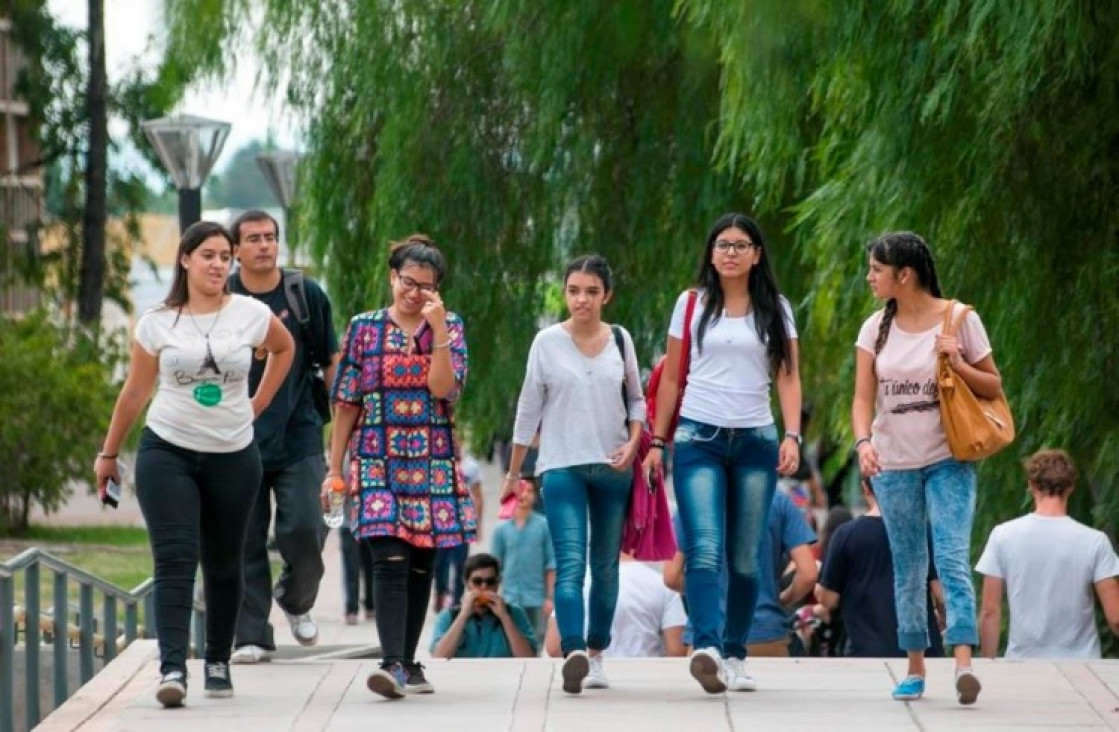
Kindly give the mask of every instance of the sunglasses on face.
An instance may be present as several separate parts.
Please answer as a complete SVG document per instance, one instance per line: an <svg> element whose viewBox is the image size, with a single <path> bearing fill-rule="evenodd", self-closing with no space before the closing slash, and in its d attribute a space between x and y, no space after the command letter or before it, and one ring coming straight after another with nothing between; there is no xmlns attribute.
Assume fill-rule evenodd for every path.
<svg viewBox="0 0 1119 732"><path fill-rule="evenodd" d="M472 587L480 587L495 588L498 583L498 577L472 577L469 581Z"/></svg>
<svg viewBox="0 0 1119 732"><path fill-rule="evenodd" d="M425 293L434 293L436 290L435 284L421 283L408 276L398 274L398 280L403 287L409 291L417 289Z"/></svg>

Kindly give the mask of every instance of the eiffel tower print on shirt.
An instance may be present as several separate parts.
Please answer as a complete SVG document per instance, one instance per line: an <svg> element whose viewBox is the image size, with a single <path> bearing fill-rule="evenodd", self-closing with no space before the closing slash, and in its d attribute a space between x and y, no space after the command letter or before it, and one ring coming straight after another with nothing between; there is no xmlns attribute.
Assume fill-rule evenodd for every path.
<svg viewBox="0 0 1119 732"><path fill-rule="evenodd" d="M202 376L208 371L212 371L214 375L220 376L222 373L212 352L208 335L206 337L206 355L197 374L198 376Z"/></svg>

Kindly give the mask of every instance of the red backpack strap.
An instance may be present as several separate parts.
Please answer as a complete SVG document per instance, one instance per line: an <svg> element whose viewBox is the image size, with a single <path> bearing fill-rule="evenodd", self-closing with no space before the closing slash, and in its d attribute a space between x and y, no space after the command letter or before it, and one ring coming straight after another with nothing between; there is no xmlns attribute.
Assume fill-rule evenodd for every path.
<svg viewBox="0 0 1119 732"><path fill-rule="evenodd" d="M681 395L687 382L690 365L691 326L698 297L698 291L692 288L688 293L688 298L685 311L683 335L681 342L681 356L678 371L678 382Z"/></svg>

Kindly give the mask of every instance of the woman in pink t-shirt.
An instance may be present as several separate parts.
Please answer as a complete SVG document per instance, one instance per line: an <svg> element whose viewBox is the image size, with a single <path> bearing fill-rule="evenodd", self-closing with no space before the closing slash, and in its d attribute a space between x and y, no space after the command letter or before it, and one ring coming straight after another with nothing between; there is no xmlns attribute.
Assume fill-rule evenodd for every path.
<svg viewBox="0 0 1119 732"><path fill-rule="evenodd" d="M952 458L940 416L936 371L938 354L947 354L951 366L976 394L993 398L1001 393L1001 379L981 320L970 311L954 337L941 332L948 301L942 298L931 252L922 238L911 232L887 233L870 244L868 282L875 297L886 301L886 306L864 321L856 345L856 381L852 418L860 469L872 481L888 533L893 561L899 644L909 657L908 675L894 690L893 698L905 701L921 698L925 685L924 653L930 642L927 633L926 585L928 566L928 532L931 525L933 557L946 593L947 616L946 643L953 645L956 664L955 686L960 704L974 704L981 686L971 668L972 647L978 643L975 596L968 559L976 489L974 464Z"/></svg>

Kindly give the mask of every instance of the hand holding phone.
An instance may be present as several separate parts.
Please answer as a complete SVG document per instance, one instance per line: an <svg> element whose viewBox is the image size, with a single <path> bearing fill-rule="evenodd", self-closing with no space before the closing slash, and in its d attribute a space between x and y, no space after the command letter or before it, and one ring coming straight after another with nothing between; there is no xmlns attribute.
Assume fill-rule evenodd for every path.
<svg viewBox="0 0 1119 732"><path fill-rule="evenodd" d="M121 489L120 484L111 477L107 479L101 492L101 501L103 505L108 505L115 509L118 508L121 497Z"/></svg>

